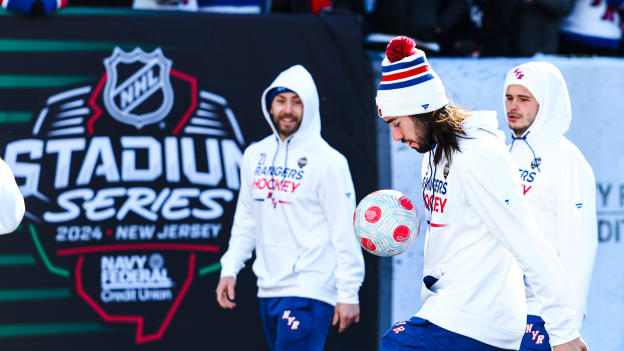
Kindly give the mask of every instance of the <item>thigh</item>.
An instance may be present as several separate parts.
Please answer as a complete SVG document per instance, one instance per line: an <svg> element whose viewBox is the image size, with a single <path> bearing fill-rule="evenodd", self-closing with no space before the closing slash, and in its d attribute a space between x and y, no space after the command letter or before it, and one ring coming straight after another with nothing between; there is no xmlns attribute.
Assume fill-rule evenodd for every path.
<svg viewBox="0 0 624 351"><path fill-rule="evenodd" d="M281 302L279 309L281 313L277 320L277 334L275 346L275 351L289 350L306 351L322 351L324 347L326 338L334 311L334 307L326 303L313 299L294 297L284 297Z"/></svg>
<svg viewBox="0 0 624 351"><path fill-rule="evenodd" d="M419 317L413 317L407 321L397 323L383 336L380 351L388 351L403 350L418 351L422 350L433 351L501 351L500 349L465 336L447 330Z"/></svg>
<svg viewBox="0 0 624 351"><path fill-rule="evenodd" d="M551 347L549 343L549 337L545 329L545 323L539 316L535 316L529 315L527 318L527 326L521 344L520 351L550 351Z"/></svg>
<svg viewBox="0 0 624 351"><path fill-rule="evenodd" d="M258 298L260 314L266 338L269 348L271 351L275 350L275 346L277 331L277 325L279 310L278 308L281 298Z"/></svg>

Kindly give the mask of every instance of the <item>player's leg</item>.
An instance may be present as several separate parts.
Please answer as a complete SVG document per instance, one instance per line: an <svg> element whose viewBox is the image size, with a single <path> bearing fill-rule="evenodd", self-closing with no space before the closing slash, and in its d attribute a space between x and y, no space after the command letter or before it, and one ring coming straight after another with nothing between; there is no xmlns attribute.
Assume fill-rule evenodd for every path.
<svg viewBox="0 0 624 351"><path fill-rule="evenodd" d="M324 347L327 335L334 312L334 306L314 299L295 297L285 297L281 299L279 308L281 315L277 321L277 334L275 346L275 351L322 351Z"/></svg>
<svg viewBox="0 0 624 351"><path fill-rule="evenodd" d="M397 323L383 336L381 344L380 351L394 351L403 350L418 351L422 350L433 351L502 351L501 349L488 345L468 337L449 331L418 317L413 317L407 321Z"/></svg>
<svg viewBox="0 0 624 351"><path fill-rule="evenodd" d="M277 325L278 317L281 317L277 308L280 298L259 298L259 304L260 314L267 342L271 351L275 350L275 344L277 332Z"/></svg>
<svg viewBox="0 0 624 351"><path fill-rule="evenodd" d="M520 349L522 351L550 351L551 347L549 343L549 337L545 329L545 324L541 317L532 315L527 315L527 326L522 341Z"/></svg>

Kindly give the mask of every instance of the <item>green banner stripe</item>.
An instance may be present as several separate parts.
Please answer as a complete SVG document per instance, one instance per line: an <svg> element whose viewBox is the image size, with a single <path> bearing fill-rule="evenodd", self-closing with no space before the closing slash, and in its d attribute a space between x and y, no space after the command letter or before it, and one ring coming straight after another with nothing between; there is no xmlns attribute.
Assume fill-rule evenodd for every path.
<svg viewBox="0 0 624 351"><path fill-rule="evenodd" d="M43 300L62 299L66 299L71 298L71 290L66 288L52 288L50 289L4 289L0 290L0 302L31 300Z"/></svg>
<svg viewBox="0 0 624 351"><path fill-rule="evenodd" d="M73 76L69 75L63 76L43 76L21 75L0 75L0 88L32 88L55 87L60 87L89 81L93 81L97 78L94 76Z"/></svg>
<svg viewBox="0 0 624 351"><path fill-rule="evenodd" d="M206 266L203 267L198 270L198 275L201 276L216 272L217 271L221 269L221 265L220 262L214 264Z"/></svg>
<svg viewBox="0 0 624 351"><path fill-rule="evenodd" d="M15 266L32 265L36 264L35 258L29 254L2 254L0 257L0 267L5 266Z"/></svg>
<svg viewBox="0 0 624 351"><path fill-rule="evenodd" d="M64 52L71 51L103 51L108 52L113 50L117 46L127 51L130 51L137 47L141 47L148 51L153 50L157 46L140 44L111 42L91 41L65 40L45 40L23 39L8 39L4 38L0 40L0 52L47 52L60 51Z"/></svg>
<svg viewBox="0 0 624 351"><path fill-rule="evenodd" d="M170 13L175 10L164 11L162 10L134 10L129 8L101 7L86 7L70 6L72 7L63 8L54 12L53 16L65 16L88 15L106 15L129 16L146 16L165 15ZM23 15L14 11L10 11L0 7L0 16L12 16Z"/></svg>
<svg viewBox="0 0 624 351"><path fill-rule="evenodd" d="M41 335L66 334L105 332L111 332L117 330L116 328L111 328L105 327L98 323L94 322L73 322L69 323L62 323L12 324L0 324L0 338L19 337Z"/></svg>
<svg viewBox="0 0 624 351"><path fill-rule="evenodd" d="M32 112L18 111L0 111L0 123L26 123L31 121L33 114Z"/></svg>
<svg viewBox="0 0 624 351"><path fill-rule="evenodd" d="M37 235L37 233L33 225L29 223L29 228L33 241L35 244L38 253L41 259L44 263L47 269L52 273L61 276L68 279L70 275L68 270L58 267L53 265L49 259L42 246Z"/></svg>

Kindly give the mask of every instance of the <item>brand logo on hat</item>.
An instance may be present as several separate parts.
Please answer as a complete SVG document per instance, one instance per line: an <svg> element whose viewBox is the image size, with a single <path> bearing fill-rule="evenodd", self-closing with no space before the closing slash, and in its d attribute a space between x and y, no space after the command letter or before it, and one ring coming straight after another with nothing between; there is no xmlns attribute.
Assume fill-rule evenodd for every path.
<svg viewBox="0 0 624 351"><path fill-rule="evenodd" d="M429 106L429 104L423 104L422 106L426 111Z"/></svg>
<svg viewBox="0 0 624 351"><path fill-rule="evenodd" d="M524 76L524 75L517 67L514 71L514 73L517 79L519 80L523 78Z"/></svg>
<svg viewBox="0 0 624 351"><path fill-rule="evenodd" d="M382 117L382 112L378 105L377 104L377 108L379 116Z"/></svg>

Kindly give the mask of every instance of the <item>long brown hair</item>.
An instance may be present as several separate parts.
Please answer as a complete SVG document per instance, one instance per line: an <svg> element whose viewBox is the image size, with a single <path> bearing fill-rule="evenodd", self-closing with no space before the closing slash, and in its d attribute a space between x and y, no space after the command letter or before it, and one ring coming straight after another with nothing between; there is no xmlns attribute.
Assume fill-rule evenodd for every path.
<svg viewBox="0 0 624 351"><path fill-rule="evenodd" d="M463 121L471 114L460 107L448 104L443 107L435 111L423 114L410 115L416 124L424 122L430 126L431 135L431 139L435 140L438 144L434 157L434 163L438 163L441 159L443 152L450 164L452 156L452 151L461 151L458 144L458 138L467 138L462 126Z"/></svg>

